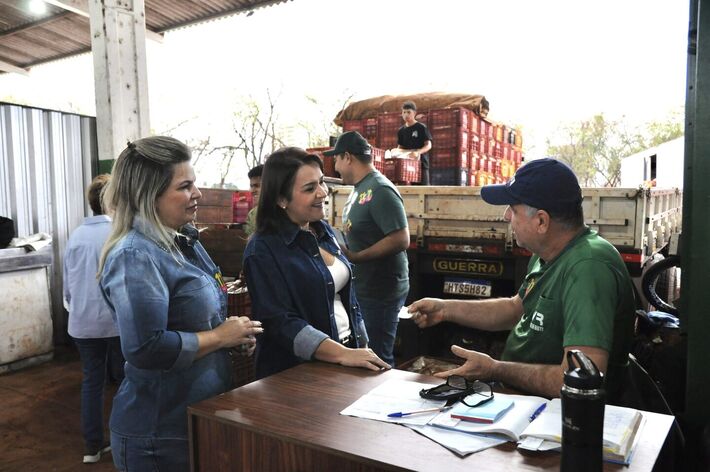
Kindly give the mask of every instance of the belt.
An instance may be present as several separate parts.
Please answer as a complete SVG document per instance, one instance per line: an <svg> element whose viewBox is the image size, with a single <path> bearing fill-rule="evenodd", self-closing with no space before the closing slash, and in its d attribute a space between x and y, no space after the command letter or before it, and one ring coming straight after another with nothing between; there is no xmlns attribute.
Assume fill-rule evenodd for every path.
<svg viewBox="0 0 710 472"><path fill-rule="evenodd" d="M340 340L341 344L347 347L355 347L355 337L351 335L348 335Z"/></svg>

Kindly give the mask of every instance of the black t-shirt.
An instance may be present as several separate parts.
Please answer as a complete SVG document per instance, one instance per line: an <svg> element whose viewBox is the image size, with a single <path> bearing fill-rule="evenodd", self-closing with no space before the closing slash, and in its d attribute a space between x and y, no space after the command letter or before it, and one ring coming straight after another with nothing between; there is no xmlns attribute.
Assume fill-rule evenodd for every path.
<svg viewBox="0 0 710 472"><path fill-rule="evenodd" d="M432 141L432 137L427 127L423 123L417 122L408 127L405 125L398 130L398 146L403 149L419 149L423 147L426 141Z"/></svg>

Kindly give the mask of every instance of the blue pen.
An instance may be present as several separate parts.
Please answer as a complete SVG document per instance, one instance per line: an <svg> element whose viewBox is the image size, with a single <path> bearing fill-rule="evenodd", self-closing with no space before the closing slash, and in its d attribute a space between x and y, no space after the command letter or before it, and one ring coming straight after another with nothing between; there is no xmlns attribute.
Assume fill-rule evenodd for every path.
<svg viewBox="0 0 710 472"><path fill-rule="evenodd" d="M547 403L544 403L540 405L529 418L531 422L537 418L544 410L546 407Z"/></svg>
<svg viewBox="0 0 710 472"><path fill-rule="evenodd" d="M399 418L411 415L424 413L439 412L445 411L453 407L451 406L445 406L443 407L433 408L413 411L409 412L397 412L388 414L387 416L393 418Z"/></svg>

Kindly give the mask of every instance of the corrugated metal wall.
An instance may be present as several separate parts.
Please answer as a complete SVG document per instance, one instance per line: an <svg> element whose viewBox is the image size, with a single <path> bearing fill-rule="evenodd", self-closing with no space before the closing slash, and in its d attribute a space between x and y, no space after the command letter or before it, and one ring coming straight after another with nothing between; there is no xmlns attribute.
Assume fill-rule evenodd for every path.
<svg viewBox="0 0 710 472"><path fill-rule="evenodd" d="M98 157L95 118L60 112L0 103L0 215L14 219L17 236L26 236L40 232L52 234L54 258L51 284L55 342L66 341L66 314L62 305L61 273L63 254L69 234L91 213L85 198L85 190L98 169Z"/></svg>

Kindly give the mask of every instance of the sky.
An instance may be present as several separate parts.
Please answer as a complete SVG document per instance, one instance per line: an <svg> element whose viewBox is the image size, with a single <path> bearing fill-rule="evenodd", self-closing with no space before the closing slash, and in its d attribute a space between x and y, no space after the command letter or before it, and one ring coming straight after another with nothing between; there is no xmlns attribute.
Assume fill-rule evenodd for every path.
<svg viewBox="0 0 710 472"><path fill-rule="evenodd" d="M294 0L285 4L259 9L252 16L239 15L168 32L163 43L147 42L151 129L158 134L183 123L172 135L193 142L211 135L214 142L228 144L235 104L244 97L264 98L267 89L278 98L279 119L282 126L310 120L332 121L347 97L358 100L381 95L442 91L485 95L491 105L490 118L523 128L525 154L530 158L544 156L546 139L562 126L604 113L606 117L637 123L661 119L682 109L685 100L688 20L689 3L676 0L357 0ZM92 57L88 54L32 68L30 75L5 74L0 77L0 99L91 115L95 114ZM199 168L198 180L207 185L216 178L214 169ZM228 178L246 189L245 165ZM316 99L317 105L306 100L307 95Z"/></svg>

